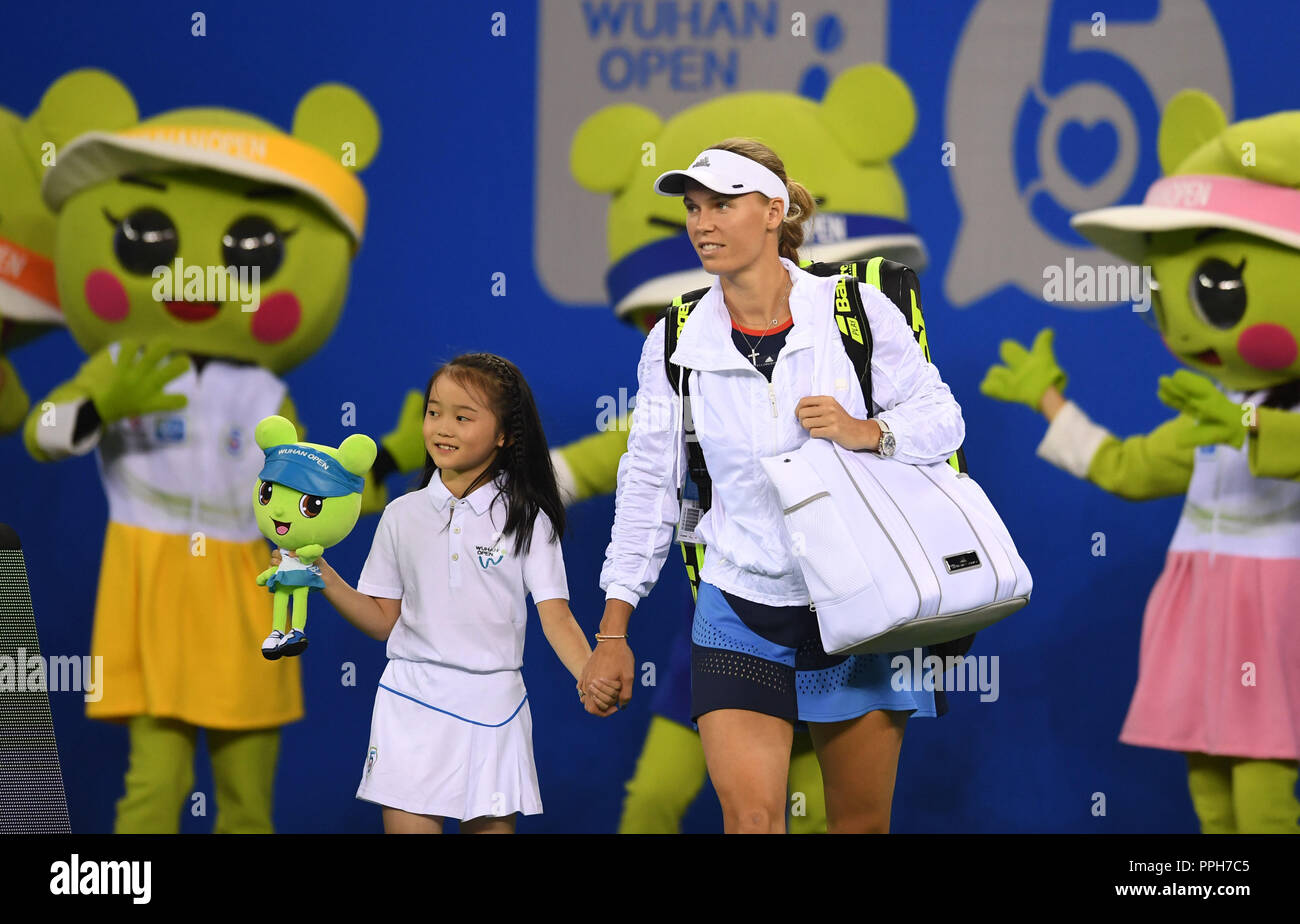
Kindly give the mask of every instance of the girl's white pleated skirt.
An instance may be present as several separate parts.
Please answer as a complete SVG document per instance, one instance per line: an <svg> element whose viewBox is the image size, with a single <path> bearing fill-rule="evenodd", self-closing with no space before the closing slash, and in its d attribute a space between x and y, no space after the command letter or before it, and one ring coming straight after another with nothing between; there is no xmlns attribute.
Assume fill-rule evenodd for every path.
<svg viewBox="0 0 1300 924"><path fill-rule="evenodd" d="M532 719L520 673L500 672L514 677L477 674L426 664L391 659L376 693L370 737L357 798L409 812L465 820L479 817L541 814L542 806L532 746Z"/></svg>

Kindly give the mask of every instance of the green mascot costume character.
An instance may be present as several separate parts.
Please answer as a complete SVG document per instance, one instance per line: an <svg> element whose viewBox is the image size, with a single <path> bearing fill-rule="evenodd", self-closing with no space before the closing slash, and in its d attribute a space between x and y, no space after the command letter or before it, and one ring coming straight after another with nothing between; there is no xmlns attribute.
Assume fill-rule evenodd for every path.
<svg viewBox="0 0 1300 924"><path fill-rule="evenodd" d="M136 123L138 116L133 98L120 82L103 71L84 69L67 73L49 86L35 112L26 120L0 107L0 436L19 430L31 404L14 367L4 354L63 323L58 306L53 260L55 216L41 199L41 180L46 169L56 161L64 143L89 130L115 130Z"/></svg>
<svg viewBox="0 0 1300 924"><path fill-rule="evenodd" d="M265 594L249 579L264 569L267 551L247 496L265 461L253 438L258 422L273 414L296 419L281 373L310 357L332 333L344 304L351 264L365 227L366 195L355 173L368 165L379 146L379 123L365 99L348 87L327 83L308 92L297 106L291 135L256 117L223 109L184 109L158 116L124 131L86 133L67 146L44 178L43 197L58 214L54 254L58 295L69 331L90 359L29 414L23 434L28 451L41 462L96 451L110 509L90 647L112 679L87 716L130 723L130 763L114 829L120 832L173 832L192 787L197 732L205 728L216 787L216 832L270 831L272 788L281 726L304 715L298 661L270 665L258 652L265 628ZM371 503L382 507L382 492L367 483Z"/></svg>
<svg viewBox="0 0 1300 924"><path fill-rule="evenodd" d="M292 422L277 415L261 421L254 432L257 443L265 452L265 461L256 487L253 507L260 532L284 552L279 565L259 574L256 581L274 593L273 628L260 650L268 661L301 654L309 644L305 632L309 591L325 587L319 568L313 562L350 533L361 512L364 477L376 458L376 445L368 435L352 434L336 449L312 443L297 442L297 432Z"/></svg>
<svg viewBox="0 0 1300 924"><path fill-rule="evenodd" d="M906 84L886 66L871 64L848 68L835 79L820 102L788 92L748 92L723 96L686 109L666 122L654 111L635 104L615 104L590 115L575 132L570 155L571 174L583 189L611 196L607 232L610 266L605 279L616 315L648 332L674 297L712 283L687 239L682 202L655 194L651 183L664 164L686 164L701 150L729 136L757 136L780 154L790 176L806 184L817 201L817 210L800 253L806 260L847 261L882 255L920 269L927 259L920 237L907 220L906 196L890 160L910 140L915 124L915 105ZM621 833L674 833L707 776L702 747L689 719L689 620L675 641L667 669L659 672L647 738L628 789L619 829ZM600 431L551 453L562 492L570 502L613 492L631 424L610 414ZM826 818L821 773L808 735L796 734L788 784L794 802L788 826L792 833L825 832ZM645 158L645 142L653 141L655 158Z"/></svg>
<svg viewBox="0 0 1300 924"><path fill-rule="evenodd" d="M1300 110L1228 125L1219 105L1200 91L1184 91L1169 102L1159 129L1159 159L1166 175L1150 188L1142 205L1107 208L1074 216L1073 225L1106 250L1153 268L1153 318L1166 347L1187 367L1159 380L1156 395L1178 415L1146 434L1118 439L1061 394L1067 378L1053 357L1051 329L1041 331L1030 350L1010 340L1002 344L1003 365L992 367L980 388L986 395L1039 408L1051 422L1037 453L1051 463L1112 493L1134 500L1186 494L1184 509L1143 619L1138 680L1120 738L1125 743L1185 753L1192 801L1204 833L1300 832L1300 806L1295 793L1300 745L1300 520L1300 311L1295 293L1300 274Z"/></svg>

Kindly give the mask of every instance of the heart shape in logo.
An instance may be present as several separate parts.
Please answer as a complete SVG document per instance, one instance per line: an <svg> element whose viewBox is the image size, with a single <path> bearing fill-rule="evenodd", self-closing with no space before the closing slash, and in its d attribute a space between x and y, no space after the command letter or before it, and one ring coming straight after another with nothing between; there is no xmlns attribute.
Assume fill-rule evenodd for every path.
<svg viewBox="0 0 1300 924"><path fill-rule="evenodd" d="M1100 120L1089 126L1078 120L1071 120L1063 125L1057 138L1057 154L1061 165L1083 185L1091 186L1104 177L1114 162L1118 154L1119 141L1116 129L1109 121Z"/></svg>

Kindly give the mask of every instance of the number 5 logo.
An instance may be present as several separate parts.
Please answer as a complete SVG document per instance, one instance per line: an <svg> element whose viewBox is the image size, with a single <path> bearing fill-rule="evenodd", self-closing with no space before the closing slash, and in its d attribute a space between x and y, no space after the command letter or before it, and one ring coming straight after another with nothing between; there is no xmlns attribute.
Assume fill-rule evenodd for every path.
<svg viewBox="0 0 1300 924"><path fill-rule="evenodd" d="M1133 200L1160 174L1155 152L1160 109L1181 89L1196 86L1222 102L1233 99L1226 55L1217 27L1203 0L1148 0L1126 18L1111 10L1098 20L1096 0L1057 0L1039 5L1012 0L981 0L966 26L949 76L944 143L955 143L956 157L950 170L961 214L960 229L945 276L945 294L954 305L965 306L1010 283L1036 298L1042 296L1043 268L1073 258L1076 263L1109 264L1115 259L1091 247L1068 226L1072 213Z"/></svg>

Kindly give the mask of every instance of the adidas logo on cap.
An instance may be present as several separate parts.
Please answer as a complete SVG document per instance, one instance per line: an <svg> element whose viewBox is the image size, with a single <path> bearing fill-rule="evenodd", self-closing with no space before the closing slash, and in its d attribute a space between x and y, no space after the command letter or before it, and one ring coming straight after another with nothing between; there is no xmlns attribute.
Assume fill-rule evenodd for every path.
<svg viewBox="0 0 1300 924"><path fill-rule="evenodd" d="M703 166L707 168L710 164L707 156L701 156L696 162L692 164L690 169Z"/></svg>

